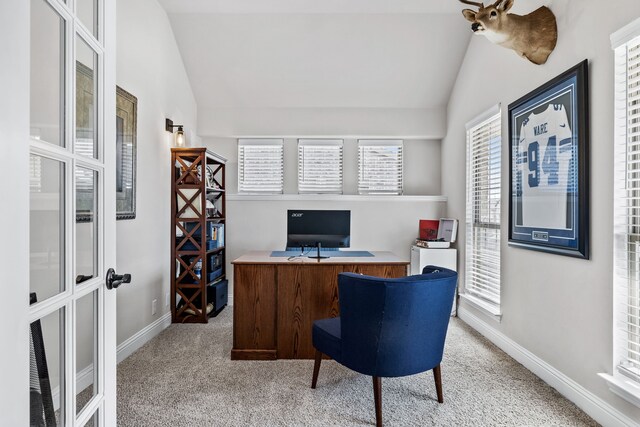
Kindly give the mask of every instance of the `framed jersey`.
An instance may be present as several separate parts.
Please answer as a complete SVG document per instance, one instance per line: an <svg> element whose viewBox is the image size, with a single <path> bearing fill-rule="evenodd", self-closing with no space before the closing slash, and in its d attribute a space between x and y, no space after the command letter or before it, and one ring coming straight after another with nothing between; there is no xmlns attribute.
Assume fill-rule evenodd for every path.
<svg viewBox="0 0 640 427"><path fill-rule="evenodd" d="M509 227L509 245L582 258L589 259L588 170L588 61L586 60L551 81L509 105L510 168Z"/></svg>

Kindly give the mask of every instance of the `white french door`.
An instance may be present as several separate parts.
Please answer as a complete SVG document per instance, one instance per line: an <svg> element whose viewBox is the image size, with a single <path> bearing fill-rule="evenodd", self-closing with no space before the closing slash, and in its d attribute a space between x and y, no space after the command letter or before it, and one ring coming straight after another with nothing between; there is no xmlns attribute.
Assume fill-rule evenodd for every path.
<svg viewBox="0 0 640 427"><path fill-rule="evenodd" d="M13 419L29 420L29 425L46 426L111 426L116 424L115 415L116 384L115 291L106 289L105 278L108 269L115 263L115 0L19 0L28 2L29 53L29 91L19 95L28 97L29 127L21 143L28 145L28 161L8 161L16 177L27 177L22 171L28 168L28 185L15 187L28 193L28 211L21 213L28 216L28 273L15 285L28 290L27 327L20 330L20 342L28 345L28 382L21 383L29 392L16 394L28 397L28 416Z"/></svg>

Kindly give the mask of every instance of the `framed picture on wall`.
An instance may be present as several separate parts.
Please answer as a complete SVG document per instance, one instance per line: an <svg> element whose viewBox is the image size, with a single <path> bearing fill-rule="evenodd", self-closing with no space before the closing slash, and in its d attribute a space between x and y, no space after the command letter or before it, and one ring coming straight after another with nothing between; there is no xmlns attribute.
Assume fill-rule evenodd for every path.
<svg viewBox="0 0 640 427"><path fill-rule="evenodd" d="M116 209L116 220L136 219L136 165L137 143L137 98L117 85L116 88Z"/></svg>
<svg viewBox="0 0 640 427"><path fill-rule="evenodd" d="M509 197L509 245L529 249L588 259L589 255L588 167L588 63L586 60L509 105L510 176Z"/></svg>

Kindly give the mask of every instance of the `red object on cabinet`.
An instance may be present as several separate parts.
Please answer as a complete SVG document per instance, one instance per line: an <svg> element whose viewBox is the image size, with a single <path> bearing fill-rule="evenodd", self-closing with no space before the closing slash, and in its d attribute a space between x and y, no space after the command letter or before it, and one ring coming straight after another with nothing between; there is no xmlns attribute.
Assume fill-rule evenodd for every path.
<svg viewBox="0 0 640 427"><path fill-rule="evenodd" d="M419 239L424 240L437 240L438 230L439 224L439 220L419 220Z"/></svg>

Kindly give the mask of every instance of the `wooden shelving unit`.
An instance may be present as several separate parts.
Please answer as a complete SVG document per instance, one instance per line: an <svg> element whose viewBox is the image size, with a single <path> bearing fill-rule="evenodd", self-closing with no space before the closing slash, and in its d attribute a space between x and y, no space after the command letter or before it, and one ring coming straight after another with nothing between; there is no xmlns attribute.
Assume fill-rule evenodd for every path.
<svg viewBox="0 0 640 427"><path fill-rule="evenodd" d="M225 167L226 159L204 148L171 148L172 183L171 212L172 221L171 232L172 241L171 268L172 285L171 294L172 323L207 323L209 317L217 315L227 304L226 255L225 245L226 239Z"/></svg>

